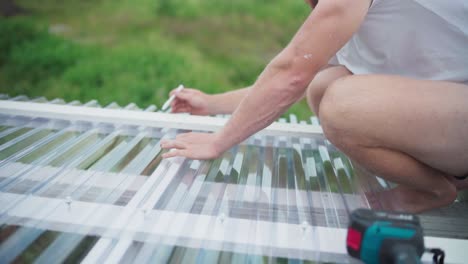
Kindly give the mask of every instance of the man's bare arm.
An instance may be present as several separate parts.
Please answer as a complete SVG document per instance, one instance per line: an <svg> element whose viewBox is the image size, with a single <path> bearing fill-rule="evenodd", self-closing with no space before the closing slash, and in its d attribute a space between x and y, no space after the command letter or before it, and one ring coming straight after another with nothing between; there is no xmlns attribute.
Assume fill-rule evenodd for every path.
<svg viewBox="0 0 468 264"><path fill-rule="evenodd" d="M172 90L170 94L175 96L175 100L172 101L171 106L173 113L190 113L196 115L205 115L228 114L232 114L247 93L250 87L246 87L237 90L219 94L210 95L196 89L188 88L178 91L176 89Z"/></svg>
<svg viewBox="0 0 468 264"><path fill-rule="evenodd" d="M316 74L329 60L351 37L361 24L367 12L370 1L338 0L321 0L317 6L296 34L288 46L269 64L237 108L232 117L223 129L216 135L222 151L233 145L239 143L255 132L267 126L275 120L303 95L307 86Z"/></svg>
<svg viewBox="0 0 468 264"><path fill-rule="evenodd" d="M183 156L195 159L210 159L218 157L221 153L244 140L251 135L267 126L275 120L295 102L302 97L308 85L315 75L329 60L351 37L357 31L367 12L371 0L356 1L352 0L320 0L317 6L296 34L288 46L278 55L268 65L236 109L231 118L223 129L213 134L205 133L190 133L178 135L175 140L166 140L162 142L162 148L172 148L173 150L164 154L163 157Z"/></svg>
<svg viewBox="0 0 468 264"><path fill-rule="evenodd" d="M210 109L213 114L232 114L247 94L251 86L219 94L215 94L210 97Z"/></svg>

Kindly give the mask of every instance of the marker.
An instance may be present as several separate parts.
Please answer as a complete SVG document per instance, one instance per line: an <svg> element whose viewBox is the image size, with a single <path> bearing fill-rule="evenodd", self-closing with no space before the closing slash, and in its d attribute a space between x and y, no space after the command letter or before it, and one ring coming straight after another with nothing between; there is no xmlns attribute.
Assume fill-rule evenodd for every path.
<svg viewBox="0 0 468 264"><path fill-rule="evenodd" d="M177 93L184 89L184 87L182 84L180 85L176 88L175 93L171 96L170 97L164 104L161 109L163 111L165 111L170 105L175 98L176 93Z"/></svg>

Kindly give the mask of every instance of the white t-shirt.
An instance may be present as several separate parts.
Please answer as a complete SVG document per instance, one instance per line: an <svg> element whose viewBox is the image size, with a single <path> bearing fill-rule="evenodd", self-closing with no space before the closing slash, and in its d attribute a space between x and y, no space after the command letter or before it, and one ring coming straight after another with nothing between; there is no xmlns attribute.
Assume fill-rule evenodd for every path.
<svg viewBox="0 0 468 264"><path fill-rule="evenodd" d="M468 0L374 0L362 25L349 41L336 55L338 63L345 66L355 74L392 74L421 79L450 81L468 84Z"/></svg>

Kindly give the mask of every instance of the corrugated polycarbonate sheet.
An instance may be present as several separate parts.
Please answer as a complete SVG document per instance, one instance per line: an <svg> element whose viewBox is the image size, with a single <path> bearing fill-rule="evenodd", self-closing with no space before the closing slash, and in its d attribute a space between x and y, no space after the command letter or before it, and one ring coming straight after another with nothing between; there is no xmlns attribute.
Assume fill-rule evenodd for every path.
<svg viewBox="0 0 468 264"><path fill-rule="evenodd" d="M33 114L15 115L0 112L0 258L4 262L31 262L46 263L67 261L100 262L189 262L209 263L226 261L233 262L317 261L352 262L344 250L348 208L370 207L365 194L390 188L392 184L357 170L349 160L318 133L305 136L303 126L297 134L281 133L287 124L275 127L266 134L255 135L224 153L220 158L210 161L191 160L183 158L161 159L160 140L189 130L177 123L163 127L96 121L74 118L63 120ZM449 238L450 243L462 245L468 234L467 226L462 218L450 215L453 210L466 215L466 204L458 203L451 209L434 211L422 216L422 221L431 236ZM122 108L114 103L104 107L116 111L134 111L135 116L144 111L132 104ZM65 101L39 98L34 101L46 107L52 104L63 105ZM100 107L95 100L84 104L75 101L68 104L85 109ZM309 124L311 131L316 131L316 120L299 122L293 115L289 121L293 123ZM10 100L32 104L27 97L17 97ZM443 227L444 222L457 227L459 232ZM202 123L193 130L204 130ZM154 105L144 110L154 111Z"/></svg>

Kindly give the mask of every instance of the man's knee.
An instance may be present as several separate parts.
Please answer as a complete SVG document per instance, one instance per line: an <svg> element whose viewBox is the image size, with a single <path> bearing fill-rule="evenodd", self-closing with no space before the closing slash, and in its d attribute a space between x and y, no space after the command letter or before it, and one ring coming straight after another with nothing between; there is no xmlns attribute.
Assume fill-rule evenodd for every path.
<svg viewBox="0 0 468 264"><path fill-rule="evenodd" d="M309 107L313 110L316 115L319 115L319 106L323 96L328 86L336 80L343 77L352 74L343 66L329 66L322 70L317 74L309 85L306 94L307 101L309 105Z"/></svg>
<svg viewBox="0 0 468 264"><path fill-rule="evenodd" d="M359 81L356 81L357 76L347 76L339 79L333 82L327 89L320 103L319 116L326 137L338 147L344 147L356 144L357 136L360 127L363 128L363 124L358 123L356 117L360 116L363 108L362 104L366 101L361 100L364 98L363 90L359 88Z"/></svg>
<svg viewBox="0 0 468 264"><path fill-rule="evenodd" d="M323 87L326 85L322 80L320 71L311 82L308 87L307 89L306 96L307 101L310 108L317 116L318 114L320 101L321 101L324 91L326 87Z"/></svg>

